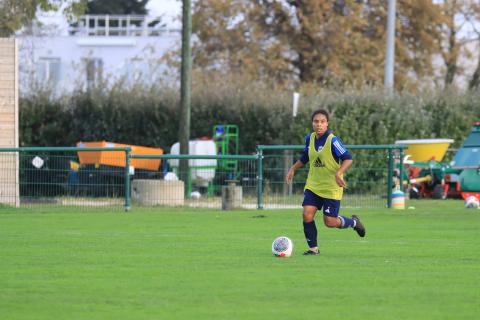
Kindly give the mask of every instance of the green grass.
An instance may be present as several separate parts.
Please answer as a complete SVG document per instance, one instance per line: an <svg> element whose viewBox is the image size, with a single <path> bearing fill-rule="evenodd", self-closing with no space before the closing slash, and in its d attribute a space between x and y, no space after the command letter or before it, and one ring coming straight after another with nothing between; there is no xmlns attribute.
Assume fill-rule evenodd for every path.
<svg viewBox="0 0 480 320"><path fill-rule="evenodd" d="M480 311L480 210L464 209L462 201L423 201L408 202L417 209L401 211L382 209L359 210L345 209L343 214L359 214L367 228L367 238L361 239L351 230L327 229L317 220L321 255L304 257L300 253L305 248L299 210L245 211L224 212L215 210L183 209L135 209L128 214L101 209L81 210L56 207L21 209L0 208L0 319L301 319L475 319ZM270 252L271 241L278 235L290 236L297 249L291 258L274 258Z"/></svg>

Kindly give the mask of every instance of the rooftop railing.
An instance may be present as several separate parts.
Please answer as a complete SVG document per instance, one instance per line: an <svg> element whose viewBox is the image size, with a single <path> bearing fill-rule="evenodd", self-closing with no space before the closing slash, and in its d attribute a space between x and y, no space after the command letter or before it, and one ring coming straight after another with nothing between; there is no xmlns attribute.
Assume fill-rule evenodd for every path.
<svg viewBox="0 0 480 320"><path fill-rule="evenodd" d="M69 27L69 34L77 36L156 36L173 34L177 34L181 31L177 29L166 28L159 19L149 19L148 16L142 15L84 15L79 18L78 22Z"/></svg>

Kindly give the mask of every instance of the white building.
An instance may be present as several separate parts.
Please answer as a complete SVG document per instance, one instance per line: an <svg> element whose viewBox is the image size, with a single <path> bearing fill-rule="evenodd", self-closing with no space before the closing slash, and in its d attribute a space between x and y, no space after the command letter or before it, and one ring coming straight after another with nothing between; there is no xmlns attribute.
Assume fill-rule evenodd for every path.
<svg viewBox="0 0 480 320"><path fill-rule="evenodd" d="M167 67L162 57L170 50L181 47L181 31L153 26L146 16L126 16L88 15L80 18L77 26L54 30L42 35L38 31L20 38L20 84L21 94L26 95L40 87L47 87L53 89L56 94L80 88L84 89L104 81L110 82L123 78L129 83L134 82L152 83L166 76Z"/></svg>

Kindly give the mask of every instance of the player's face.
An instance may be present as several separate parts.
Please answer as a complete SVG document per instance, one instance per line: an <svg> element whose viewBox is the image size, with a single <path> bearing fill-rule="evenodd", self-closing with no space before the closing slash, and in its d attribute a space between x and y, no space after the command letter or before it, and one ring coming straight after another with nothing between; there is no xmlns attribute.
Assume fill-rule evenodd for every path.
<svg viewBox="0 0 480 320"><path fill-rule="evenodd" d="M313 129L317 135L323 135L326 131L328 128L328 121L324 114L316 114L313 119L312 123Z"/></svg>

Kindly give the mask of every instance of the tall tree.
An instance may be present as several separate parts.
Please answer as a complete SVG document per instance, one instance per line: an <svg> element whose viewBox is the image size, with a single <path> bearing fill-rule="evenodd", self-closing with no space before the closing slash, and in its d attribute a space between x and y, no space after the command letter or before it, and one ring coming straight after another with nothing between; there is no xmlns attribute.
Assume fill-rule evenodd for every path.
<svg viewBox="0 0 480 320"><path fill-rule="evenodd" d="M464 29L468 22L471 8L467 2L462 0L445 0L439 4L443 16L443 20L439 27L440 33L438 40L441 55L445 66L444 83L444 87L448 87L454 83L455 77L462 74L462 69L459 63L460 58L462 54L466 49L465 44L469 41L465 37Z"/></svg>
<svg viewBox="0 0 480 320"><path fill-rule="evenodd" d="M31 21L35 18L38 7L39 8L46 11L59 9L63 3L69 3L64 10L65 15L77 15L83 13L86 0L73 1L63 0L0 0L0 37L9 37L22 27L31 23Z"/></svg>
<svg viewBox="0 0 480 320"><path fill-rule="evenodd" d="M468 17L469 22L475 36L475 40L477 47L480 46L480 27L478 27L478 21L480 21L480 4L476 3L471 6L470 14ZM480 50L477 49L475 58L477 61L475 69L469 81L468 86L469 89L478 89L480 86Z"/></svg>
<svg viewBox="0 0 480 320"><path fill-rule="evenodd" d="M193 30L197 38L194 48L194 65L207 70L216 70L220 69L250 73L257 78L270 78L282 83L316 83L328 85L373 85L382 83L386 31L386 2L381 0L362 1L356 0L289 0L279 1L257 0L250 1L234 0L205 0L194 3ZM439 7L428 0L406 0L398 2L397 36L396 43L396 87L401 88L414 85L421 78L432 73L432 54L436 52L435 39L442 16Z"/></svg>
<svg viewBox="0 0 480 320"><path fill-rule="evenodd" d="M148 12L146 6L149 0L88 0L86 12L88 14L98 14L121 15L146 15Z"/></svg>
<svg viewBox="0 0 480 320"><path fill-rule="evenodd" d="M397 2L398 6L397 36L396 43L396 53L395 57L396 65L395 82L400 81L399 88L414 88L418 85L426 78L430 78L434 73L434 55L438 54L439 49L437 39L442 36L439 27L444 19L439 5L430 0L406 0Z"/></svg>

